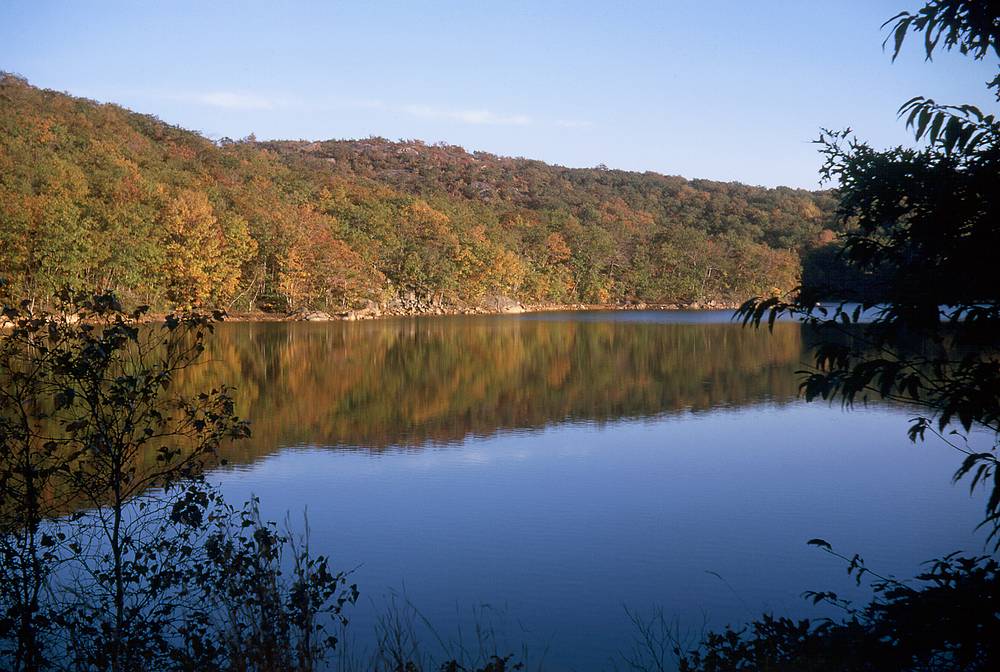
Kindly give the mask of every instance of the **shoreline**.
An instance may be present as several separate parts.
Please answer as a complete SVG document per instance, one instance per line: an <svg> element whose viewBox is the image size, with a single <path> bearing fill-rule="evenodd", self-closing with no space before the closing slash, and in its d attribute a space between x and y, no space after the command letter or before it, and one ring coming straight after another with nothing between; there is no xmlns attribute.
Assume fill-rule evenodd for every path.
<svg viewBox="0 0 1000 672"><path fill-rule="evenodd" d="M704 303L674 304L635 303L630 304L522 304L513 302L496 308L480 307L429 306L425 308L407 309L396 306L383 309L373 307L330 313L319 311L298 310L290 313L255 311L226 312L222 322L242 323L344 322L401 318L465 316L496 316L554 312L638 312L642 311L659 312L691 312L734 311L741 305L736 302L710 301ZM136 321L141 324L156 324L165 322L168 312L147 312ZM8 320L0 318L0 329L4 330L14 326ZM66 316L71 321L77 321L79 316ZM212 312L208 309L200 309L204 312Z"/></svg>
<svg viewBox="0 0 1000 672"><path fill-rule="evenodd" d="M370 307L354 310L335 312L301 310L289 313L275 313L259 311L227 313L223 322L326 322L376 320L408 317L518 315L531 313L604 311L609 312L636 312L640 311L673 312L687 311L700 312L737 309L740 304L735 302L709 301L704 303L676 304L672 303L660 304L647 303L625 304L529 304L512 303L494 308L480 306L472 307L435 306L424 309L409 310L396 308L379 309ZM142 322L162 322L165 318L165 313L146 314Z"/></svg>

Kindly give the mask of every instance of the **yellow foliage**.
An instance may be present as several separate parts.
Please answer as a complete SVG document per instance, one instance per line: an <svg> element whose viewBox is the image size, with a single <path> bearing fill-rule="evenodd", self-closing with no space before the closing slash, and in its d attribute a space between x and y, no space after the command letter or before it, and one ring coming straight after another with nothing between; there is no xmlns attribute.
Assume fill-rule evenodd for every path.
<svg viewBox="0 0 1000 672"><path fill-rule="evenodd" d="M213 302L225 304L235 293L239 281L241 264L256 252L256 243L251 239L245 219L228 215L220 224L205 193L191 190L182 190L167 202L161 216L161 233L164 238L166 257L163 272L168 298L176 304L199 304Z"/></svg>

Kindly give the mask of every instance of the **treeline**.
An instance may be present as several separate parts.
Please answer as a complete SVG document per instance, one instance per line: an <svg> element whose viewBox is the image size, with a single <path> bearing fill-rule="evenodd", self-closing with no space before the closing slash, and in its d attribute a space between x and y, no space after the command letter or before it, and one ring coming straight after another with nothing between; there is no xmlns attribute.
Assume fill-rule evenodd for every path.
<svg viewBox="0 0 1000 672"><path fill-rule="evenodd" d="M210 140L147 115L34 87L16 76L0 73L0 271L10 295L43 300L64 285L112 289L129 302L165 307L191 304L241 310L341 309L399 304L418 296L444 306L475 306L500 296L528 303L682 303L738 300L796 286L801 272L800 256L828 237L833 203L829 193L763 188L603 169L567 169L533 161L467 153L459 147L375 140L311 143Z"/></svg>

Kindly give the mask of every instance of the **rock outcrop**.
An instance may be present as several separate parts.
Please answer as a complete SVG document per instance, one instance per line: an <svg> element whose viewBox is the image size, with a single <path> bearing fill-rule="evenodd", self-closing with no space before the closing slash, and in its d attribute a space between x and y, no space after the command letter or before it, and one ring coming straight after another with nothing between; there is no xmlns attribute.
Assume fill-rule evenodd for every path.
<svg viewBox="0 0 1000 672"><path fill-rule="evenodd" d="M314 311L302 309L294 312L289 315L289 319L293 321L307 321L314 322L331 321L336 319L328 313L321 311Z"/></svg>

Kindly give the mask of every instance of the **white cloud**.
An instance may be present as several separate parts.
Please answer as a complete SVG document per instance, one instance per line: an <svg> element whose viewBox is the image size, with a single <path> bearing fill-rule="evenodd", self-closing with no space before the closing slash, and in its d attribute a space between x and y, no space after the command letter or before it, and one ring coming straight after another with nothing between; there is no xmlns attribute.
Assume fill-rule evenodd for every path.
<svg viewBox="0 0 1000 672"><path fill-rule="evenodd" d="M386 102L378 99L360 98L326 98L319 101L315 106L316 111L335 111L349 109L378 110L382 110L387 108Z"/></svg>
<svg viewBox="0 0 1000 672"><path fill-rule="evenodd" d="M455 122L472 125L513 126L527 126L535 123L531 116L523 114L504 114L481 108L453 108L416 104L400 105L373 98L348 98L328 97L317 100L305 100L282 95L268 95L235 91L218 90L216 91L156 92L151 94L158 98L229 110L254 110L265 111L292 108L308 109L313 111L364 110L398 112L425 119ZM554 125L569 128L580 128L590 126L590 122L567 120L559 120Z"/></svg>
<svg viewBox="0 0 1000 672"><path fill-rule="evenodd" d="M386 106L383 101L376 99L352 99L341 102L344 107L363 109L384 109Z"/></svg>
<svg viewBox="0 0 1000 672"><path fill-rule="evenodd" d="M559 119L554 122L555 127L570 128L576 129L581 128L588 128L594 126L593 122L582 120L573 120Z"/></svg>
<svg viewBox="0 0 1000 672"><path fill-rule="evenodd" d="M431 119L457 121L462 123L478 125L528 125L532 123L531 118L523 114L507 115L499 114L483 109L450 109L421 105L405 105L402 109L405 113L423 118Z"/></svg>
<svg viewBox="0 0 1000 672"><path fill-rule="evenodd" d="M213 92L202 95L201 100L206 105L232 109L272 109L278 105L276 101L252 94L244 94L229 92Z"/></svg>
<svg viewBox="0 0 1000 672"><path fill-rule="evenodd" d="M271 110L281 107L287 107L292 103L288 99L279 97L268 97L256 94L227 91L212 91L210 92L187 92L164 95L165 98L218 108L240 110Z"/></svg>

